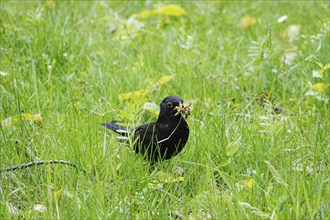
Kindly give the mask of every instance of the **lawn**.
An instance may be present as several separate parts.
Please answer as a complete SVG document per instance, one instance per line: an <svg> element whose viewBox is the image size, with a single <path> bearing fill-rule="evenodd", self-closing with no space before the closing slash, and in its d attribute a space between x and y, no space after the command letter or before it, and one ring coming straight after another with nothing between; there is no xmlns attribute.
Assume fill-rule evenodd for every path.
<svg viewBox="0 0 330 220"><path fill-rule="evenodd" d="M326 1L83 1L1 1L0 12L0 87L1 169L36 161L63 160L76 164L77 168L63 164L48 164L0 173L0 219L257 219L330 219L330 86L330 4ZM139 155L135 154L129 144L120 142L115 133L102 127L102 123L117 119L123 120L132 127L156 120L160 102L168 95L176 95L194 104L188 120L190 135L187 145L181 153L170 160L157 163L154 169Z"/></svg>

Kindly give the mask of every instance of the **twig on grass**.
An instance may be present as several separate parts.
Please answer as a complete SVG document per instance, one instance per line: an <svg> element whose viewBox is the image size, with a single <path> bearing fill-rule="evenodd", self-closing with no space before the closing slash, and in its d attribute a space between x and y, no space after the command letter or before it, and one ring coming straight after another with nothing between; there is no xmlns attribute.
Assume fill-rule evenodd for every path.
<svg viewBox="0 0 330 220"><path fill-rule="evenodd" d="M20 165L12 167L2 168L0 168L0 173L10 171L14 171L20 169L25 169L30 167L39 165L54 164L63 164L68 165L72 167L79 168L85 172L86 173L87 171L83 168L80 167L74 163L68 161L60 160L51 160L47 161L35 161Z"/></svg>

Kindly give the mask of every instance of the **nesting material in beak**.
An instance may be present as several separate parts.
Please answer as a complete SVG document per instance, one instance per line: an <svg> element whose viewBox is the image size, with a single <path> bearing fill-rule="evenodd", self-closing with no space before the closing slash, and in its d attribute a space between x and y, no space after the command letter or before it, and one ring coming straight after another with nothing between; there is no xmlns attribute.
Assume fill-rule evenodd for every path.
<svg viewBox="0 0 330 220"><path fill-rule="evenodd" d="M182 114L184 118L187 118L190 114L192 103L191 101L187 102L186 105L182 104L181 104L175 108L177 110L177 114L176 112L175 116L179 114Z"/></svg>

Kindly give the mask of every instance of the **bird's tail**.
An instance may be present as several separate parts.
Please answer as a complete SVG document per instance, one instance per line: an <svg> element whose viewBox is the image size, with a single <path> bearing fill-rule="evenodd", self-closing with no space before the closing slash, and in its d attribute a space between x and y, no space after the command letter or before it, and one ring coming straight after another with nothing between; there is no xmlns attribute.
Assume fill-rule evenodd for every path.
<svg viewBox="0 0 330 220"><path fill-rule="evenodd" d="M105 126L104 127L109 129L123 136L128 136L129 132L130 132L128 127L127 129L127 127L122 125L123 123L119 121L115 120L113 120L113 121L101 124L103 125L101 126Z"/></svg>

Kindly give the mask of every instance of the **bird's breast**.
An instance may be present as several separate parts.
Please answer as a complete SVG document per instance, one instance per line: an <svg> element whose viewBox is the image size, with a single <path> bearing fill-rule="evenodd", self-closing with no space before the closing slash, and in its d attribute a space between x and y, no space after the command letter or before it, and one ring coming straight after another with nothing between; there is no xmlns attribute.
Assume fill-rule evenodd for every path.
<svg viewBox="0 0 330 220"><path fill-rule="evenodd" d="M187 124L184 120L183 120L178 123L173 123L159 124L158 129L158 134L157 141L159 144L166 145L172 145L184 141L185 143L188 138L189 134L189 128Z"/></svg>

